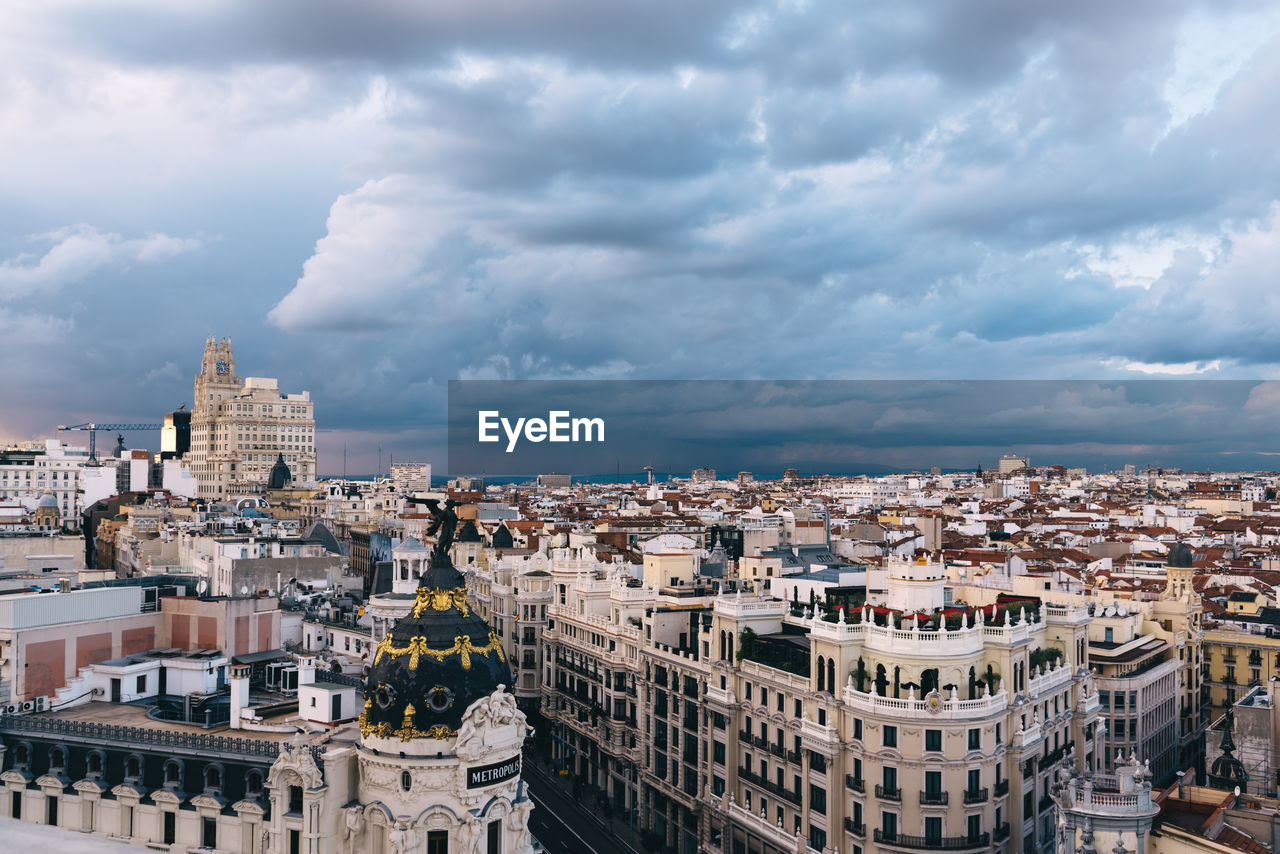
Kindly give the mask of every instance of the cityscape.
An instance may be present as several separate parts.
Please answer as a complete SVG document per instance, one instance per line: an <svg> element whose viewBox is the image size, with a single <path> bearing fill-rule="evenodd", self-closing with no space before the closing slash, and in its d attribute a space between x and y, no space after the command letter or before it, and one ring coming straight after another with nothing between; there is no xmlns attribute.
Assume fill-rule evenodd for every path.
<svg viewBox="0 0 1280 854"><path fill-rule="evenodd" d="M602 483L555 472L493 484L478 476L437 477L430 462L392 461L374 477L318 477L314 439L325 405L281 379L242 375L229 339L213 337L192 353L194 402L144 426L160 448L134 448L117 425L63 426L54 438L18 443L0 453L0 727L4 817L35 826L79 831L118 851L122 843L174 851L797 852L877 851L1256 850L1280 824L1279 718L1270 693L1280 674L1280 474L1137 467L1095 473L1008 453L972 470L839 477L790 469L775 479L709 468Z"/></svg>
<svg viewBox="0 0 1280 854"><path fill-rule="evenodd" d="M1259 0L1047 3L825 0L474 0L459 4L379 0L8 0L0 20L0 852L247 854L1280 854L1280 160L1271 141L1280 104L1280 5Z"/></svg>

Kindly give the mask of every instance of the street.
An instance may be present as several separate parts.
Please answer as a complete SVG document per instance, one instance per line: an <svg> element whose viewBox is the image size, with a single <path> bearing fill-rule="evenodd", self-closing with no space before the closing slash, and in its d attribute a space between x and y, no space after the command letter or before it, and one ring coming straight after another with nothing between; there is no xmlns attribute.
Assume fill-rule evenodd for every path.
<svg viewBox="0 0 1280 854"><path fill-rule="evenodd" d="M550 854L639 854L635 849L614 835L603 818L591 812L548 779L541 770L532 765L526 765L524 778L535 806L529 825L534 836Z"/></svg>

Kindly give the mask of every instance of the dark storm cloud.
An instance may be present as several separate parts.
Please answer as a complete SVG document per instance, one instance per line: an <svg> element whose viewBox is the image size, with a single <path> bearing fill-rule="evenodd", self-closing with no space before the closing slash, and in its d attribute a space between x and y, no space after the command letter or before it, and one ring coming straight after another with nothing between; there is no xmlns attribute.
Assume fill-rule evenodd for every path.
<svg viewBox="0 0 1280 854"><path fill-rule="evenodd" d="M401 2L132 2L19 4L0 63L0 127L8 144L0 170L0 264L24 268L25 236L87 222L106 235L218 235L198 252L160 264L101 264L66 281L58 304L26 289L0 293L0 327L14 331L52 390L21 430L50 421L84 360L50 341L93 341L91 358L145 384L97 383L73 396L89 417L167 408L188 393L200 339L230 333L251 370L314 392L322 422L356 445L383 431L399 453L438 444L445 381L460 377L1086 377L1142 371L1269 375L1280 362L1273 279L1279 170L1270 127L1277 105L1276 22L1263 3L1115 2L693 3L480 2L448 6ZM836 401L795 421L781 405L770 417L795 432L788 453L838 461L842 452L823 443L850 414ZM1106 442L1088 423L1127 424L1118 412L1062 401L1064 425L1095 444ZM905 402L877 415L901 434L937 413ZM1015 441L1017 429L981 424L984 441ZM155 329L123 342L119 329ZM1219 27L1228 45L1199 35Z"/></svg>
<svg viewBox="0 0 1280 854"><path fill-rule="evenodd" d="M783 460L813 473L839 473L963 464L992 464L1000 452L1035 449L1041 460L1102 468L1125 462L1187 467L1265 465L1273 444L1257 435L1261 424L1279 412L1280 392L1274 383L1181 381L1091 382L691 382L460 382L449 386L449 467L454 473L531 474L555 470L595 476L619 468L630 473L651 462L679 472L707 464L730 472L754 466L775 473ZM545 417L551 409L605 421L604 442L545 443L478 442L478 412L497 411L505 418Z"/></svg>

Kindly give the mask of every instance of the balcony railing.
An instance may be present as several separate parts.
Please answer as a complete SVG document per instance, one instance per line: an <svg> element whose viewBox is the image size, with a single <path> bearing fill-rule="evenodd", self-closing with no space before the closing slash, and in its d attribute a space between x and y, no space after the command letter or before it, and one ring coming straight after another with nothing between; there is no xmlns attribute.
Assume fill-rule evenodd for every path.
<svg viewBox="0 0 1280 854"><path fill-rule="evenodd" d="M856 836L861 837L865 837L865 824L860 823L856 823L850 818L846 817L844 820L844 829L848 832Z"/></svg>
<svg viewBox="0 0 1280 854"><path fill-rule="evenodd" d="M995 797L1001 797L1008 794L1009 790L1009 779L1008 778L998 781L995 785Z"/></svg>
<svg viewBox="0 0 1280 854"><path fill-rule="evenodd" d="M749 731L745 730L739 730L738 736L740 741L750 744L752 737Z"/></svg>
<svg viewBox="0 0 1280 854"><path fill-rule="evenodd" d="M863 793L865 792L865 780L861 778L856 778L852 775L846 775L845 779L847 787L854 792Z"/></svg>
<svg viewBox="0 0 1280 854"><path fill-rule="evenodd" d="M738 773L740 778L750 783L760 787L798 806L801 802L801 797L798 792L794 792L755 774L745 767L740 767Z"/></svg>
<svg viewBox="0 0 1280 854"><path fill-rule="evenodd" d="M901 801L901 788L887 788L881 784L877 784L875 788L875 794L878 799L889 801Z"/></svg>
<svg viewBox="0 0 1280 854"><path fill-rule="evenodd" d="M949 793L945 791L929 791L925 790L920 792L920 803L927 805L946 805L949 801Z"/></svg>
<svg viewBox="0 0 1280 854"><path fill-rule="evenodd" d="M799 764L801 763L802 759L801 753L796 750L786 750L786 756L787 760L792 763Z"/></svg>
<svg viewBox="0 0 1280 854"><path fill-rule="evenodd" d="M768 747L770 753L781 758L785 756L785 751L781 744L772 744Z"/></svg>
<svg viewBox="0 0 1280 854"><path fill-rule="evenodd" d="M1010 834L1010 824L1006 822L996 827L993 833L993 838L995 842L1001 842L1008 838Z"/></svg>
<svg viewBox="0 0 1280 854"><path fill-rule="evenodd" d="M975 790L965 790L963 800L966 805L982 803L986 802L989 797L989 791L987 787Z"/></svg>
<svg viewBox="0 0 1280 854"><path fill-rule="evenodd" d="M922 850L968 850L988 847L990 843L990 833L984 833L973 836L918 836L889 833L877 828L873 834L874 842L898 847Z"/></svg>
<svg viewBox="0 0 1280 854"><path fill-rule="evenodd" d="M827 761L825 756L815 753L810 753L810 765L811 769L820 773L826 772L827 768Z"/></svg>

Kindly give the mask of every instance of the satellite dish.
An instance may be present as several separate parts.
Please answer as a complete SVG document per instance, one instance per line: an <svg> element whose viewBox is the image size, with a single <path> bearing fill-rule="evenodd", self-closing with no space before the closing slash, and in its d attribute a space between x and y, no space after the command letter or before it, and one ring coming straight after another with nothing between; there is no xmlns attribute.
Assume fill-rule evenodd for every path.
<svg viewBox="0 0 1280 854"><path fill-rule="evenodd" d="M247 595L249 591L248 587L243 585L242 586L240 590L241 595Z"/></svg>
<svg viewBox="0 0 1280 854"><path fill-rule="evenodd" d="M1108 606L1104 612L1104 616L1109 617L1115 616L1117 613L1117 608L1114 606Z"/></svg>
<svg viewBox="0 0 1280 854"><path fill-rule="evenodd" d="M206 592L208 587L208 583L206 579L201 579L197 585L197 591L199 595L204 595Z"/></svg>
<svg viewBox="0 0 1280 854"><path fill-rule="evenodd" d="M1124 617L1128 616L1129 612L1127 605L1121 604L1118 608L1118 612L1119 616Z"/></svg>

